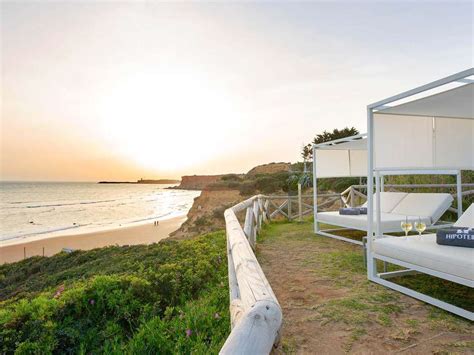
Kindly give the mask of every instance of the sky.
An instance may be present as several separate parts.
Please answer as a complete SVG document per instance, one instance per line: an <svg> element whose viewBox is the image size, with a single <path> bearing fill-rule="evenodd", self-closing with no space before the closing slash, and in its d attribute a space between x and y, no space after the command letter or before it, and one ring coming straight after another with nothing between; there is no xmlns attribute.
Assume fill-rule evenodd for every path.
<svg viewBox="0 0 474 355"><path fill-rule="evenodd" d="M66 181L130 180L141 178L171 178L195 174L242 173L262 163L299 160L302 145L324 130L353 126L365 133L367 104L471 67L474 61L473 2L382 1L266 2L57 2L1 2L0 58L1 62L1 180Z"/></svg>

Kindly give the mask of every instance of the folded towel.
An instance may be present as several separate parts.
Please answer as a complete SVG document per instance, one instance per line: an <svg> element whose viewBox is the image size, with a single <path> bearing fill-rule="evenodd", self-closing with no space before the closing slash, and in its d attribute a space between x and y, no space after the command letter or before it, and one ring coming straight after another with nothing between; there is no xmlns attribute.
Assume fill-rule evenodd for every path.
<svg viewBox="0 0 474 355"><path fill-rule="evenodd" d="M339 214L342 215L360 215L360 209L356 207L352 208L340 208L339 210Z"/></svg>
<svg viewBox="0 0 474 355"><path fill-rule="evenodd" d="M436 238L437 244L444 245L464 247L474 248L474 229L465 227L458 227L456 228L451 228L439 229L436 234Z"/></svg>
<svg viewBox="0 0 474 355"><path fill-rule="evenodd" d="M339 214L342 215L367 215L367 208L365 207L352 207L348 208L340 208L339 210Z"/></svg>

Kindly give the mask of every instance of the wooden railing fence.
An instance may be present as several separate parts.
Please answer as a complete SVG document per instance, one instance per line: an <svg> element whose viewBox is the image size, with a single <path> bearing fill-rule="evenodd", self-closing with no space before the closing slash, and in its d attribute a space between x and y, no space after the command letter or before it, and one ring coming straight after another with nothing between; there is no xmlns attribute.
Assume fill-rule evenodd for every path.
<svg viewBox="0 0 474 355"><path fill-rule="evenodd" d="M257 195L232 207L225 211L230 299L231 332L220 352L222 354L267 354L271 352L272 346L278 342L280 329L282 321L282 312L279 304L252 250L255 246L256 236L262 225L268 218L268 200L261 195ZM236 215L245 210L245 221L243 230Z"/></svg>

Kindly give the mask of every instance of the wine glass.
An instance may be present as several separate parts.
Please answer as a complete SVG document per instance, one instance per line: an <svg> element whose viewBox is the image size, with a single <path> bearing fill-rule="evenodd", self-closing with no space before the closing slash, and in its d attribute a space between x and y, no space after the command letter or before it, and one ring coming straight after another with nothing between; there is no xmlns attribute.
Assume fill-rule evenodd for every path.
<svg viewBox="0 0 474 355"><path fill-rule="evenodd" d="M418 231L420 239L422 234L425 230L426 228L426 224L420 220L422 219L420 217L417 222L415 224L415 229Z"/></svg>
<svg viewBox="0 0 474 355"><path fill-rule="evenodd" d="M409 236L408 235L408 232L412 230L413 226L412 222L408 221L408 219L405 219L407 220L401 222L401 228L405 233L405 237Z"/></svg>

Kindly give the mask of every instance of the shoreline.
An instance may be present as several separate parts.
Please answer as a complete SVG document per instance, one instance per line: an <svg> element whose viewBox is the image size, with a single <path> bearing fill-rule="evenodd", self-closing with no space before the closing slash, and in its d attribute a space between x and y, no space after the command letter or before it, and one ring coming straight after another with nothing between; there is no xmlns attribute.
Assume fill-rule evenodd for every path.
<svg viewBox="0 0 474 355"><path fill-rule="evenodd" d="M152 217L130 222L124 222L121 224L115 224L107 226L103 225L90 226L81 229L80 227L85 227L79 225L61 229L23 235L18 236L7 239L0 240L0 248L3 247L43 240L59 237L68 237L112 231L151 224L155 221L162 223L171 219L176 218L186 217L186 213L177 213L171 212L171 213L158 217Z"/></svg>
<svg viewBox="0 0 474 355"><path fill-rule="evenodd" d="M26 253L26 258L34 256L42 256L44 251L44 256L51 256L59 252L64 248L87 250L103 247L116 245L120 246L125 245L150 244L155 243L168 237L173 232L179 229L180 227L187 219L186 215L160 220L158 226L154 226L153 222L136 225L119 227L118 228L95 231L78 234L66 234L26 240L20 240L0 245L0 264L8 263L23 260Z"/></svg>

